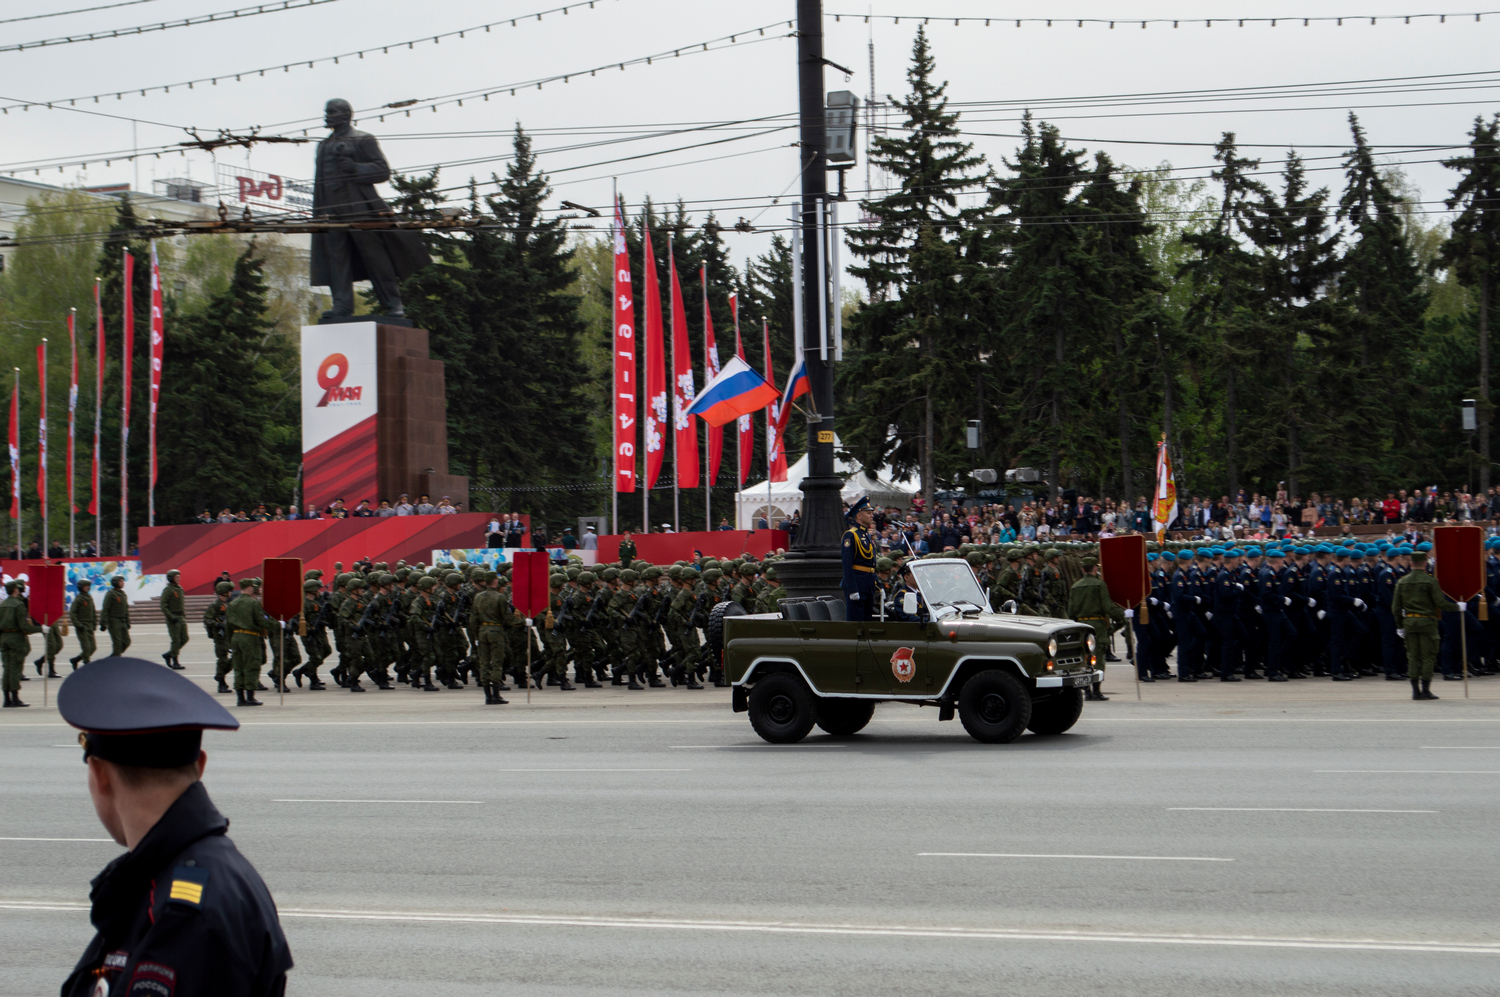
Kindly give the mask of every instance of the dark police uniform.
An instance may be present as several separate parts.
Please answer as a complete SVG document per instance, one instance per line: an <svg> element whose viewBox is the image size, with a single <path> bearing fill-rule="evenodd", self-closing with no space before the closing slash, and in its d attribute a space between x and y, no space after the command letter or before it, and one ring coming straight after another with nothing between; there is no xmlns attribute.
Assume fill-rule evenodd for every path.
<svg viewBox="0 0 1500 997"><path fill-rule="evenodd" d="M874 599L877 543L875 536L855 523L855 515L868 507L868 498L862 498L846 513L846 520L851 524L841 540L842 584L846 606L846 620L863 621L869 619Z"/></svg>
<svg viewBox="0 0 1500 997"><path fill-rule="evenodd" d="M60 991L64 997L214 994L229 997L278 997L286 991L286 974L293 964L273 901L262 879L225 834L229 822L214 806L201 782L192 782L134 848L114 860L92 881L90 917L97 933ZM58 694L58 708L65 721L81 729L85 753L117 764L148 767L179 767L197 760L203 728L235 730L239 723L193 682L139 658L109 658L82 667L65 680Z"/></svg>

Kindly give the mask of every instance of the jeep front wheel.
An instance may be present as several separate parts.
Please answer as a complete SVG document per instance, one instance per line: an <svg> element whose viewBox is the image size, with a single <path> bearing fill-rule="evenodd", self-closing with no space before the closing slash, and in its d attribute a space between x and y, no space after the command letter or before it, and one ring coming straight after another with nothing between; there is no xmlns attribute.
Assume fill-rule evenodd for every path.
<svg viewBox="0 0 1500 997"><path fill-rule="evenodd" d="M963 727L975 740L985 743L1009 743L1022 734L1030 720L1032 704L1027 690L1013 674L999 670L989 670L977 674L964 683L959 697L958 710Z"/></svg>
<svg viewBox="0 0 1500 997"><path fill-rule="evenodd" d="M817 701L817 726L829 734L835 736L851 736L865 727L871 720L875 705L873 701L867 700L840 698L825 698Z"/></svg>
<svg viewBox="0 0 1500 997"><path fill-rule="evenodd" d="M817 718L814 698L803 682L795 676L785 673L776 673L756 681L749 694L748 705L749 718L756 733L768 742L782 744L799 742L810 732Z"/></svg>
<svg viewBox="0 0 1500 997"><path fill-rule="evenodd" d="M1064 733L1074 725L1081 715L1084 699L1083 691L1079 689L1066 689L1047 699L1033 702L1032 714L1028 727L1035 735L1052 735Z"/></svg>

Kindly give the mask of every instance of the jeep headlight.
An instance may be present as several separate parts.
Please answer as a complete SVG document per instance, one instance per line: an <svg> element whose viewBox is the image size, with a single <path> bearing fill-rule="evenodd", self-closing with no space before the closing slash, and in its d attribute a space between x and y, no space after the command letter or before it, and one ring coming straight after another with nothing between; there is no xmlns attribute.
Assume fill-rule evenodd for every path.
<svg viewBox="0 0 1500 997"><path fill-rule="evenodd" d="M1097 643L1097 639L1095 633L1091 631L1087 634L1086 643L1090 655L1096 651Z"/></svg>
<svg viewBox="0 0 1500 997"><path fill-rule="evenodd" d="M1054 635L1049 641L1047 649L1049 658L1056 658L1058 651L1058 641Z"/></svg>

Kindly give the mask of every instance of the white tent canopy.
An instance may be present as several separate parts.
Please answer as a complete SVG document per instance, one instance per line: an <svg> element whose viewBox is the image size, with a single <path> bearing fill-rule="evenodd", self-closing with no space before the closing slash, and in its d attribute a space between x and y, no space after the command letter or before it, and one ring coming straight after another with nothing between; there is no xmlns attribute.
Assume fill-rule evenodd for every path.
<svg viewBox="0 0 1500 997"><path fill-rule="evenodd" d="M800 484L809 475L809 457L805 454L788 469L786 481L754 484L736 495L737 529L755 529L758 520L767 515L773 528L796 511L800 511L803 498ZM846 481L841 490L842 501L851 502L867 496L873 505L908 508L917 488L911 483L895 483L868 472L856 462L842 460L835 456L835 473Z"/></svg>

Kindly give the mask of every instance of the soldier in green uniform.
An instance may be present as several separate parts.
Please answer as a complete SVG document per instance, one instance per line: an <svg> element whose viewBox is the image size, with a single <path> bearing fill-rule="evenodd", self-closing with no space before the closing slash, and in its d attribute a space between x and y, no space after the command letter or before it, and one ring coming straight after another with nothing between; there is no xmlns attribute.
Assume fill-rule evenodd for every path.
<svg viewBox="0 0 1500 997"><path fill-rule="evenodd" d="M1102 578L1097 575L1098 558L1090 556L1082 560L1084 575L1070 588L1067 606L1067 617L1088 624L1095 630L1098 663L1097 668L1102 672L1104 668L1103 652L1112 629L1111 623L1122 625L1133 612L1124 610L1112 600ZM1101 691L1102 680L1094 683L1086 692L1086 698L1098 701L1109 700Z"/></svg>
<svg viewBox="0 0 1500 997"><path fill-rule="evenodd" d="M339 611L340 624L345 634L344 645L344 656L341 660L342 679L341 684L351 691L358 692L365 691L359 680L369 666L366 654L365 632L356 626L366 610L365 591L366 583L356 575L344 583L347 594Z"/></svg>
<svg viewBox="0 0 1500 997"><path fill-rule="evenodd" d="M1011 552L1003 556L1004 565L997 575L990 590L991 608L998 613L1007 603L1014 602L1018 605L1014 609L1019 609L1020 593L1020 573L1017 568L1018 554Z"/></svg>
<svg viewBox="0 0 1500 997"><path fill-rule="evenodd" d="M75 634L80 644L80 654L69 660L73 670L90 661L96 649L95 629L98 623L98 614L91 593L91 583L88 578L78 580L76 593L69 607L68 614Z"/></svg>
<svg viewBox="0 0 1500 997"><path fill-rule="evenodd" d="M160 609L166 623L170 644L169 651L164 653L163 657L170 669L177 670L185 669L179 659L180 650L189 641L185 603L185 591L178 582L180 571L175 568L166 573L167 583L160 600Z"/></svg>
<svg viewBox="0 0 1500 997"><path fill-rule="evenodd" d="M31 619L27 605L18 595L22 587L21 582L13 580L5 584L6 598L0 605L0 661L3 665L4 708L26 707L30 705L21 701L19 691L25 660L30 651L29 634L42 632L40 626Z"/></svg>
<svg viewBox="0 0 1500 997"><path fill-rule="evenodd" d="M623 532L623 538L618 545L617 560L621 568L629 568L637 558L637 546L631 538L631 531L627 529Z"/></svg>
<svg viewBox="0 0 1500 997"><path fill-rule="evenodd" d="M259 674L264 661L264 643L267 617L260 602L251 593L253 586L249 579L241 581L241 594L229 603L225 615L225 625L228 632L233 665L237 706L254 706L263 705L253 696L259 684Z"/></svg>
<svg viewBox="0 0 1500 997"><path fill-rule="evenodd" d="M673 650L673 663L669 677L672 685L685 684L688 689L702 689L694 671L699 645L696 629L691 620L696 599L692 586L696 573L679 565L668 568L667 577L672 587L664 622L667 635Z"/></svg>
<svg viewBox="0 0 1500 997"><path fill-rule="evenodd" d="M62 628L64 624L64 618L60 618L45 628L44 637L44 654L34 662L38 675L42 674L42 664L45 663L47 677L52 678L62 677L55 671L55 657L63 650L63 637Z"/></svg>
<svg viewBox="0 0 1500 997"><path fill-rule="evenodd" d="M535 622L537 630L545 648L545 666L549 675L548 684L554 685L563 691L572 691L577 688L568 680L567 671L568 661L566 643L562 632L557 625L557 619L563 611L564 601L562 593L567 576L560 574L552 574L549 581L549 602L547 610L538 616Z"/></svg>
<svg viewBox="0 0 1500 997"><path fill-rule="evenodd" d="M779 606L781 601L786 598L786 594L779 580L774 566L768 566L761 572L767 584L757 600L755 611L759 613L779 613ZM876 564L883 563L894 565L889 559L881 558ZM886 606L890 605L890 595L887 591L886 600Z"/></svg>
<svg viewBox="0 0 1500 997"><path fill-rule="evenodd" d="M479 628L479 643L475 653L478 659L479 679L485 694L485 705L504 705L508 702L500 694L503 688L510 688L504 684L504 673L508 649L504 631L505 602L499 590L497 575L487 571L478 578L479 588L469 609Z"/></svg>
<svg viewBox="0 0 1500 997"><path fill-rule="evenodd" d="M437 609L437 602L431 597L437 580L424 575L417 582L414 595L407 605L408 635L413 673L413 686L416 687L416 679L420 678L423 691L437 691L438 687L432 683L432 670L437 664L433 622ZM460 688L459 684L451 677L444 679L440 678L449 689Z"/></svg>
<svg viewBox="0 0 1500 997"><path fill-rule="evenodd" d="M569 606L569 639L573 646L575 658L575 683L581 680L586 688L601 688L601 679L608 663L608 649L601 633L607 622L603 609L595 613L592 622L587 618L604 585L591 571L582 571L577 578Z"/></svg>
<svg viewBox="0 0 1500 997"><path fill-rule="evenodd" d="M320 665L331 653L327 635L328 619L324 611L325 603L320 597L321 583L319 579L310 577L303 584L304 594L302 612L302 620L305 625L305 632L301 638L308 661L294 673L300 687L302 678L308 678L310 690L320 690L327 687L319 678L317 672Z"/></svg>
<svg viewBox="0 0 1500 997"><path fill-rule="evenodd" d="M1408 662L1408 677L1412 687L1414 700L1435 700L1439 698L1429 690L1439 649L1441 612L1457 612L1459 605L1443 593L1436 578L1426 570L1427 552L1418 550L1410 554L1412 569L1395 584L1390 610L1398 625L1397 635L1403 639Z"/></svg>
<svg viewBox="0 0 1500 997"><path fill-rule="evenodd" d="M226 678L230 673L232 668L227 629L225 625L225 617L231 591L233 587L229 581L218 581L215 585L216 598L205 609L203 621L207 635L214 645L216 657L215 676L218 685L217 692L226 693L232 691L226 682Z"/></svg>
<svg viewBox="0 0 1500 997"><path fill-rule="evenodd" d="M329 598L328 614L333 635L334 647L338 655L338 661L331 673L338 685L345 685L346 647L346 630L341 614L342 605L348 597L347 584L350 576L340 571L335 574L334 588Z"/></svg>
<svg viewBox="0 0 1500 997"><path fill-rule="evenodd" d="M612 671L612 685L625 685L628 677L628 688L635 690L645 689L636 679L637 670L643 670L638 635L631 617L636 601L633 589L638 577L633 569L626 568L622 570L606 569L605 577L613 592L605 608L612 631L609 643L615 648Z"/></svg>
<svg viewBox="0 0 1500 997"><path fill-rule="evenodd" d="M1044 591L1043 602L1045 615L1055 618L1066 618L1065 610L1071 600L1071 590L1063 574L1058 560L1061 556L1061 552L1055 549L1047 552L1044 558L1044 567L1042 573Z"/></svg>
<svg viewBox="0 0 1500 997"><path fill-rule="evenodd" d="M110 633L111 645L111 656L122 656L130 645L131 640L128 632L131 626L127 598L123 590L125 578L121 575L116 575L111 579L110 588L104 596L100 625L101 631Z"/></svg>
<svg viewBox="0 0 1500 997"><path fill-rule="evenodd" d="M747 613L755 613L755 597L753 589L753 584L757 571L756 566L751 562L742 562L738 569L739 580L731 589L730 600L740 604Z"/></svg>

